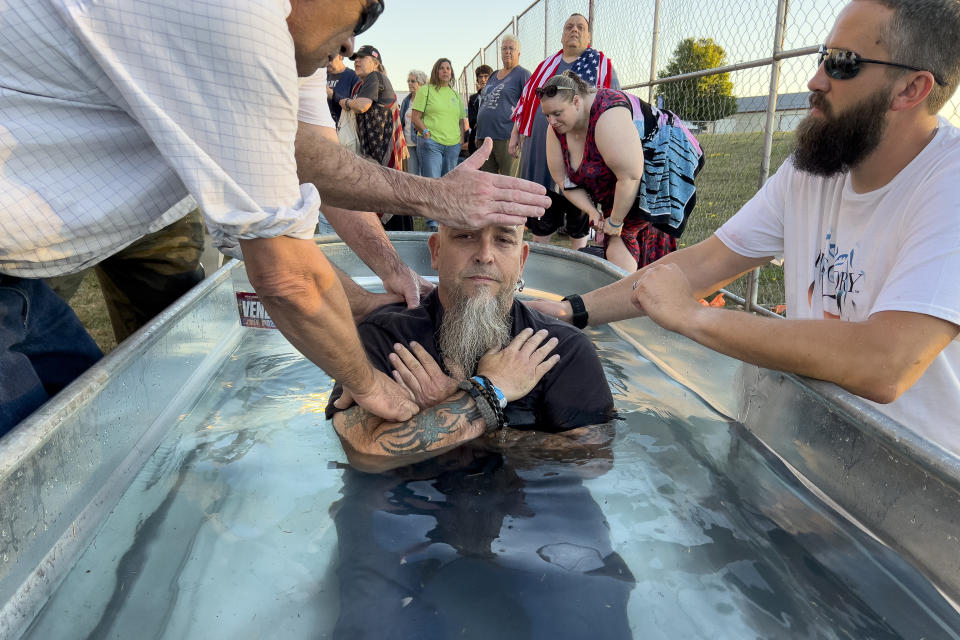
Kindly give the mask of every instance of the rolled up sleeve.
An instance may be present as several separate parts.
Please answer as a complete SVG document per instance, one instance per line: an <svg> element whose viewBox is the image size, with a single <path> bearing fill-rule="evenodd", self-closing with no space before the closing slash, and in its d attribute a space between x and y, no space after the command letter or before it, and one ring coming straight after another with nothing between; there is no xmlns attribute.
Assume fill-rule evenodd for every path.
<svg viewBox="0 0 960 640"><path fill-rule="evenodd" d="M143 127L162 155L200 205L214 242L225 254L238 255L238 240L278 236L311 237L317 221L319 197L314 185L299 185L293 148L297 128L298 84L292 40L285 21L291 7L286 0L199 0L187 3L177 0L85 0L63 1L63 12L76 33L98 62L97 72L110 80L104 90Z"/></svg>

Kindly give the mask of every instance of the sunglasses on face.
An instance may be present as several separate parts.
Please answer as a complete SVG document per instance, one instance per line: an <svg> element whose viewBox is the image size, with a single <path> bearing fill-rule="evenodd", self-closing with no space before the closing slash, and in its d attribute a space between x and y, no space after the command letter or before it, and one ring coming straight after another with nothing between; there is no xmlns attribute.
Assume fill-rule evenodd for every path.
<svg viewBox="0 0 960 640"><path fill-rule="evenodd" d="M555 97L560 90L575 90L571 87L567 87L556 85L549 85L535 89L535 94L538 99L551 98Z"/></svg>
<svg viewBox="0 0 960 640"><path fill-rule="evenodd" d="M852 51L834 48L828 48L821 44L818 54L818 66L823 64L824 70L828 77L840 80L851 79L858 75L863 63L878 64L901 68L913 71L926 71L932 74L936 83L941 86L946 86L946 82L937 75L927 70L898 63L864 58Z"/></svg>
<svg viewBox="0 0 960 640"><path fill-rule="evenodd" d="M384 0L376 0L367 5L362 12L353 32L354 36L358 36L369 29L376 21L384 11Z"/></svg>

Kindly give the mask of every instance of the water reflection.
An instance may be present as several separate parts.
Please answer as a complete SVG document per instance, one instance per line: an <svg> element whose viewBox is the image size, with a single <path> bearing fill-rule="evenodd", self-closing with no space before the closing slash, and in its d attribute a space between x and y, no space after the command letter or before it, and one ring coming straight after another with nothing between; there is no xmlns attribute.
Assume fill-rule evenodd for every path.
<svg viewBox="0 0 960 640"><path fill-rule="evenodd" d="M552 461L537 443L538 435L527 433L516 448L495 435L422 463L383 474L367 474L348 469L344 472L342 498L330 508L339 538L337 571L341 605L334 638L427 638L632 638L625 608L635 581L629 569L612 547L604 515L582 480L606 471L613 457L608 446L596 447L589 457L556 455Z"/></svg>
<svg viewBox="0 0 960 640"><path fill-rule="evenodd" d="M960 638L960 617L922 576L901 558L830 511L739 426L717 415L690 391L668 379L608 331L592 331L622 415L612 440L561 454L544 439L507 432L424 463L382 475L363 475L337 463L344 459L331 425L313 410L332 386L324 374L294 353L276 332L255 332L224 365L201 400L176 423L27 633L28 638L461 638L627 638L668 640Z"/></svg>

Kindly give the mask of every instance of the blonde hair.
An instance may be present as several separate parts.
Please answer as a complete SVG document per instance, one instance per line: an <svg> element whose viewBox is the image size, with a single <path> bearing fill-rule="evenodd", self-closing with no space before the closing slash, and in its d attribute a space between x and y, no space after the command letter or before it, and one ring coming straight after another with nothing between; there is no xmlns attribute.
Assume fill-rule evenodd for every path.
<svg viewBox="0 0 960 640"><path fill-rule="evenodd" d="M569 97L564 94L564 101L568 102L572 102L574 94L583 97L592 93L596 93L597 87L589 85L577 74L571 70L567 70L560 74L550 78L542 85L541 89L553 86L565 89L571 89ZM557 92L558 96L567 92Z"/></svg>

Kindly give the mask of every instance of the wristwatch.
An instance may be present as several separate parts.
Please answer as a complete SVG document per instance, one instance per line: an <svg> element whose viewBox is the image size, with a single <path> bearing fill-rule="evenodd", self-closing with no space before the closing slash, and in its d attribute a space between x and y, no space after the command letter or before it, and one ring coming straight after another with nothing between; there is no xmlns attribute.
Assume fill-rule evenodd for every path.
<svg viewBox="0 0 960 640"><path fill-rule="evenodd" d="M429 128L425 128L419 132L418 135L422 136L420 137L425 137L426 134L430 133L430 132Z"/></svg>
<svg viewBox="0 0 960 640"><path fill-rule="evenodd" d="M580 329L585 328L589 320L589 315L587 311L580 295L572 295L562 298L562 301L566 301L570 303L572 312L571 324Z"/></svg>

